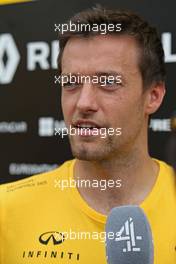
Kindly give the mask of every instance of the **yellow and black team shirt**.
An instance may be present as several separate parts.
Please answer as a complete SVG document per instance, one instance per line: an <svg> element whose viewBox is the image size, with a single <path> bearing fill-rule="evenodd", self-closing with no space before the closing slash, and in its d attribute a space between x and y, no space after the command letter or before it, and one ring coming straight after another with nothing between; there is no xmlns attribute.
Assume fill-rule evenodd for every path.
<svg viewBox="0 0 176 264"><path fill-rule="evenodd" d="M27 178L16 182L3 185L0 188L0 264L51 264L56 263L69 264L106 264L105 247L103 236L106 219L106 216L99 213L94 210L84 201L75 187L62 189L57 184L59 180L68 180L73 178L73 168L76 160L66 162L60 167L52 171ZM151 226L154 242L154 255L155 259L154 264L176 264L176 183L173 171L168 165L158 160L160 167L159 175L156 182L151 192L141 205L147 216ZM67 231L67 239L64 235Z"/></svg>

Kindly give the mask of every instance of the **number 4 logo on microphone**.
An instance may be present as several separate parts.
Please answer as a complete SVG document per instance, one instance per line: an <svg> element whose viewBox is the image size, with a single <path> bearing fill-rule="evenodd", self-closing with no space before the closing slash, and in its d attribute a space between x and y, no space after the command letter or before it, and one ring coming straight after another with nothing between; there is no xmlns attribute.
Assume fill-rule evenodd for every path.
<svg viewBox="0 0 176 264"><path fill-rule="evenodd" d="M134 223L132 218L130 217L125 223L117 234L116 241L126 241L127 245L127 247L125 248L123 248L123 252L129 252L133 251L136 252L140 252L141 250L142 249L138 247L134 247L136 246L136 240L142 240L142 236L137 236L135 237L134 227ZM124 235L121 234L125 233L124 234Z"/></svg>

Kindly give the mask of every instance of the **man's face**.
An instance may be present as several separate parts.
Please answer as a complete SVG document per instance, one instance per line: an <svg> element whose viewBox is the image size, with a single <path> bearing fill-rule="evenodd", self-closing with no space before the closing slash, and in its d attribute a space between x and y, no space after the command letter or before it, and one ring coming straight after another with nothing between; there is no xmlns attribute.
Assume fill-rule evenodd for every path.
<svg viewBox="0 0 176 264"><path fill-rule="evenodd" d="M114 128L114 132L118 128L122 128L122 133L120 136L116 135L108 135L103 139L100 134L87 136L81 135L69 136L70 141L73 154L76 158L83 160L105 160L118 155L123 155L130 152L132 148L136 147L143 136L146 129L146 117L144 104L145 96L142 86L142 77L138 66L139 54L140 52L135 39L129 36L121 36L109 35L103 36L99 35L87 38L72 38L67 42L62 59L62 75L66 75L70 73L73 75L83 75L87 76L100 75L114 76L121 75L122 84L114 83L108 83L104 86L96 84L88 83L66 84L62 89L62 106L65 122L67 127L72 126L78 130L78 126L95 126L99 128Z"/></svg>

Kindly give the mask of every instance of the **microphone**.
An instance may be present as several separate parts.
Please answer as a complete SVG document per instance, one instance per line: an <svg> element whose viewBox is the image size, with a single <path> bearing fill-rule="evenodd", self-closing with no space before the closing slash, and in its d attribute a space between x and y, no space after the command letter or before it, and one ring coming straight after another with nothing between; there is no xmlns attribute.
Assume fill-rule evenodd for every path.
<svg viewBox="0 0 176 264"><path fill-rule="evenodd" d="M108 264L154 264L154 255L153 242L151 230L149 223L146 216L141 208L137 206L120 206L112 209L108 216L105 229L106 233L106 255Z"/></svg>

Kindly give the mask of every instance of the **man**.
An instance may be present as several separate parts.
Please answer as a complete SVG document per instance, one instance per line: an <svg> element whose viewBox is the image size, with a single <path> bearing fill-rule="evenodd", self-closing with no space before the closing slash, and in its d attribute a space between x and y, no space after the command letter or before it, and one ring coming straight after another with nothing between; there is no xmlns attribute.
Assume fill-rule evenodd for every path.
<svg viewBox="0 0 176 264"><path fill-rule="evenodd" d="M164 162L153 159L149 156L147 144L147 131L149 115L155 112L161 104L165 93L165 84L164 53L155 29L136 15L129 12L108 10L98 7L77 14L71 20L77 27L76 31L70 30L60 35L59 73L62 77L62 107L66 125L70 132L69 137L73 154L76 159L66 162L56 170L10 184L1 187L1 264L24 263L106 263L104 240L97 234L103 234L106 220L106 216L113 207L124 205L138 205L143 209L147 216L151 226L154 242L154 254L155 264L176 264L176 186L173 170ZM104 26L110 25L105 34L101 31ZM80 32L78 26L85 24ZM109 132L103 137L101 131ZM102 182L107 184L102 189ZM74 83L70 78L74 76Z"/></svg>

